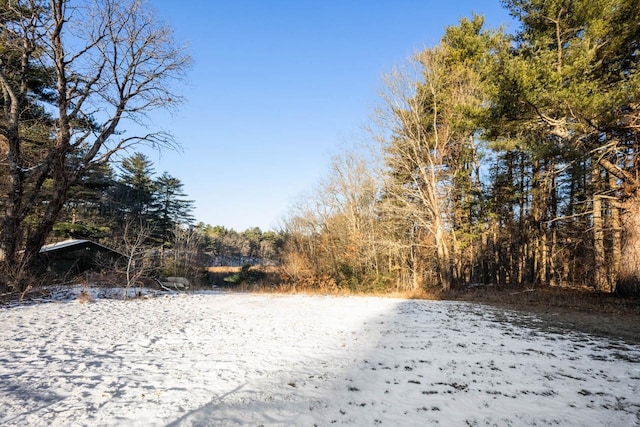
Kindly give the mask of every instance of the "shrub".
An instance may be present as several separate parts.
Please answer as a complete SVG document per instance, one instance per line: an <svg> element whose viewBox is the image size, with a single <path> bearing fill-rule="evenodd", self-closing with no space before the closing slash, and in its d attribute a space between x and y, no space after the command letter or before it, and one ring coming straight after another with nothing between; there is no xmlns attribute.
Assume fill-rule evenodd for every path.
<svg viewBox="0 0 640 427"><path fill-rule="evenodd" d="M252 269L250 264L246 264L242 266L240 271L233 274L229 276L224 278L225 282L235 285L246 283L253 284L251 283L256 283L264 279L266 274L262 271L257 269Z"/></svg>

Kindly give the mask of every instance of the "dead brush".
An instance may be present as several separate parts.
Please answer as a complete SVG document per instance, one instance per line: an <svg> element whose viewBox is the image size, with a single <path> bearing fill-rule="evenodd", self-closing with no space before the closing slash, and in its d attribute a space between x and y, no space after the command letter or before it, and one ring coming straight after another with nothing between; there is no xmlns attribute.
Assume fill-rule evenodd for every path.
<svg viewBox="0 0 640 427"><path fill-rule="evenodd" d="M142 290L136 289L133 294L134 295L128 295L126 289L123 296L123 299L132 300L145 300L150 299L148 295L142 292Z"/></svg>
<svg viewBox="0 0 640 427"><path fill-rule="evenodd" d="M80 304L91 303L95 302L94 298L92 296L88 287L83 288L78 295L77 299Z"/></svg>

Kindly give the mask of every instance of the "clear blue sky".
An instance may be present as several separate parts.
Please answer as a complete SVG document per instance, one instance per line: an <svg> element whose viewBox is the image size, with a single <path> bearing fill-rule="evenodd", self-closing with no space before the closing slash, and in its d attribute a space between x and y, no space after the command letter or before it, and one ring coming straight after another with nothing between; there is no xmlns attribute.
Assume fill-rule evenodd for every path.
<svg viewBox="0 0 640 427"><path fill-rule="evenodd" d="M241 231L256 225L264 230L277 228L279 221L303 192L310 191L327 171L330 157L338 152L340 147L362 134L361 128L367 124L381 88L381 76L422 48L437 44L446 25L453 25L473 12L484 14L489 28L509 23L509 16L497 0L476 1L466 0L431 1L395 0L314 0L263 1L257 0L193 0L185 3L172 0L150 0L159 17L174 29L176 42L189 44L194 63L183 92L187 100L173 116L152 114L152 125L170 131L183 147L183 152L147 152L158 173L166 171L183 182L185 191L195 202L195 219L211 225L221 225Z"/></svg>

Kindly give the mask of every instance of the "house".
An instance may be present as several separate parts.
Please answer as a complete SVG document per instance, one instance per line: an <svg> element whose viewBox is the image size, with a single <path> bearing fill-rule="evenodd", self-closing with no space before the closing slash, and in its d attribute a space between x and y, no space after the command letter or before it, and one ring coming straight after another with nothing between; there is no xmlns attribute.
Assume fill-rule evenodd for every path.
<svg viewBox="0 0 640 427"><path fill-rule="evenodd" d="M126 262L127 256L117 251L92 241L79 239L72 239L43 246L40 250L40 254L47 271L59 277L71 277L89 270L98 270L111 267L116 263L121 262Z"/></svg>

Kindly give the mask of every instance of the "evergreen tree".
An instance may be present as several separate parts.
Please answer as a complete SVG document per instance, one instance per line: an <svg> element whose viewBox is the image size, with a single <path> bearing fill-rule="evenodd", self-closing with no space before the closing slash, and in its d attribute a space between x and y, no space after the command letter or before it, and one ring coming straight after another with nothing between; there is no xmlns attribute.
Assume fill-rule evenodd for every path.
<svg viewBox="0 0 640 427"><path fill-rule="evenodd" d="M516 0L502 2L522 24L516 36L513 52L502 57L502 65L494 74L498 80L499 89L495 104L493 125L500 137L515 138L519 147L527 150L532 156L532 182L539 183L530 219L539 238L534 243L542 252L533 259L543 266L555 262L554 271L569 271L569 264L590 266L581 279L604 291L612 290L617 280L638 283L640 279L640 264L634 259L621 262L622 226L629 254L640 253L640 224L631 220L638 217L638 198L636 125L639 113L640 77L638 73L637 41L640 35L640 12L636 1L623 0L571 1ZM566 251L555 246L561 233L568 239L575 227L582 227L582 247L588 251ZM561 261L549 259L550 252L567 254ZM558 213L560 206L565 206L564 219L551 217ZM585 215L591 220L587 223L575 219ZM625 278L620 276L620 266L626 267ZM552 184L560 182L570 183L562 188ZM587 195L580 204L576 196L580 194ZM584 241L585 236L591 236L590 241ZM536 276L544 280L545 273ZM553 228L548 225L553 220Z"/></svg>
<svg viewBox="0 0 640 427"><path fill-rule="evenodd" d="M153 223L154 235L165 245L169 244L172 240L174 227L179 226L189 225L193 223L194 219L192 215L194 201L188 199L183 190L183 183L179 180L165 172L154 181L154 186L153 209L150 213Z"/></svg>
<svg viewBox="0 0 640 427"><path fill-rule="evenodd" d="M8 166L3 185L7 196L2 205L3 213L0 235L0 257L5 273L0 286L21 290L27 287L24 277L37 267L39 252L56 223L68 200L69 189L96 165L108 163L114 154L143 142L159 146L171 145L172 137L162 132L122 137L117 134L125 120L142 120L149 110L175 105L181 98L172 92L173 82L182 75L189 63L189 57L173 45L170 29L156 23L147 6L135 1L114 2L107 0L75 7L66 0L1 0L0 5L0 94L3 107L0 111L0 149L5 150Z"/></svg>
<svg viewBox="0 0 640 427"><path fill-rule="evenodd" d="M140 219L147 223L147 217L152 209L152 205L156 188L156 184L153 179L154 170L151 160L145 155L141 153L136 153L123 159L120 166L120 177L119 181L121 185L120 204L123 210L124 216Z"/></svg>
<svg viewBox="0 0 640 427"><path fill-rule="evenodd" d="M113 234L121 231L118 226L121 207L115 206L110 196L113 192L113 189L118 187L113 171L109 164L104 165L98 165L90 170L73 186L69 190L68 200L52 232L52 236L98 240L113 236Z"/></svg>

